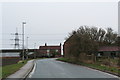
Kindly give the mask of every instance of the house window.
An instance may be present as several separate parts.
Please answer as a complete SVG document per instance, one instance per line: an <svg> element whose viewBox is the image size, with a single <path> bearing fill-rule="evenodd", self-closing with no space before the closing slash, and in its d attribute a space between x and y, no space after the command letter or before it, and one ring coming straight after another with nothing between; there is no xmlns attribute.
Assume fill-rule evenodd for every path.
<svg viewBox="0 0 120 80"><path fill-rule="evenodd" d="M58 52L57 48L56 51L57 52Z"/></svg>
<svg viewBox="0 0 120 80"><path fill-rule="evenodd" d="M48 49L47 52L48 53L51 51Z"/></svg>
<svg viewBox="0 0 120 80"><path fill-rule="evenodd" d="M104 53L102 52L99 54L102 56L104 56Z"/></svg>
<svg viewBox="0 0 120 80"><path fill-rule="evenodd" d="M102 52L98 53L98 57L102 57L104 54L105 53Z"/></svg>
<svg viewBox="0 0 120 80"><path fill-rule="evenodd" d="M116 53L115 52L111 52L111 56L114 57L116 57Z"/></svg>

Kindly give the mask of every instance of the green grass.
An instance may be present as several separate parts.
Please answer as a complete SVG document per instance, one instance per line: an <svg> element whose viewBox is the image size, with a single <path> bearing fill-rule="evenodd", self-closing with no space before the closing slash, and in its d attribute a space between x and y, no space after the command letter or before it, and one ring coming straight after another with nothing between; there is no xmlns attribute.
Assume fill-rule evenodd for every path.
<svg viewBox="0 0 120 80"><path fill-rule="evenodd" d="M0 75L0 78L5 78L10 75L19 70L22 66L26 64L28 60L23 61L24 63L21 62L16 64L8 65L0 67L0 70L3 70L1 71L0 72L2 72L2 75Z"/></svg>
<svg viewBox="0 0 120 80"><path fill-rule="evenodd" d="M2 77L2 67L0 67L0 80Z"/></svg>
<svg viewBox="0 0 120 80"><path fill-rule="evenodd" d="M65 58L59 58L56 60L58 60L62 61L76 64L80 65L85 66L96 69L103 71L106 71L114 74L118 74L119 69L114 67L112 67L101 65L97 63L91 64L79 62L77 62L73 60Z"/></svg>
<svg viewBox="0 0 120 80"><path fill-rule="evenodd" d="M25 63L19 62L16 64L8 65L0 67L0 73L3 73L1 74L0 75L0 79L3 78L5 78L10 75L16 72L17 71L23 66L28 62L26 61L33 60L31 59L27 59L29 60L24 60L24 62ZM43 58L36 58L39 59L45 59Z"/></svg>

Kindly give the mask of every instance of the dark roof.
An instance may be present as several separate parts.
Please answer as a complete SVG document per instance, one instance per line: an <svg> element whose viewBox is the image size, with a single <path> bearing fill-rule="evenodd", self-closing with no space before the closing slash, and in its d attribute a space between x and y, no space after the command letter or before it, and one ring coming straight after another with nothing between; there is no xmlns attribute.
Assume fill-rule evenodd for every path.
<svg viewBox="0 0 120 80"><path fill-rule="evenodd" d="M120 51L120 47L116 46L102 46L104 47L100 47L98 51Z"/></svg>
<svg viewBox="0 0 120 80"><path fill-rule="evenodd" d="M61 46L40 46L39 49L61 49Z"/></svg>
<svg viewBox="0 0 120 80"><path fill-rule="evenodd" d="M69 38L68 37L64 43L66 43L70 41L71 38L72 40L73 36L72 34Z"/></svg>

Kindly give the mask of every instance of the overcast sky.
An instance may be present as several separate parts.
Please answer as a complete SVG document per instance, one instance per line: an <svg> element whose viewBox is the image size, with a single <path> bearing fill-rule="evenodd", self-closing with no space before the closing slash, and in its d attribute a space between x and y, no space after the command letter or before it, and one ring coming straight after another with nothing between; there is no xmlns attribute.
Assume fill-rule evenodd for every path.
<svg viewBox="0 0 120 80"><path fill-rule="evenodd" d="M59 44L64 42L66 37L67 37L69 32L78 28L83 25L100 27L106 29L104 28L111 27L116 32L118 32L118 3L116 2L7 2L5 3L0 4L0 7L2 4L2 11L0 11L2 16L2 39L0 39L0 43L2 41L3 46L1 47L4 48L14 48L14 46L10 44L14 44L14 41L13 41L9 39L14 39L14 35L11 35L11 33L15 33L17 27L18 29L19 34L23 33L22 32L22 22L24 21L26 22L25 29L25 42L27 36L29 37L28 41L29 45L29 48L34 48L34 42L37 45L35 46L37 49L40 45L44 45L44 43L47 43L49 45L59 45ZM21 35L18 36L21 40Z"/></svg>

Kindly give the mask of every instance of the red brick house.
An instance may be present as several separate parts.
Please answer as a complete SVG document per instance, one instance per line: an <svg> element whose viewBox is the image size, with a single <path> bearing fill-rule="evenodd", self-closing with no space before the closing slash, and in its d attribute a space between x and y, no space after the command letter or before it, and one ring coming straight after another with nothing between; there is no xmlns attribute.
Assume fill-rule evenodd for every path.
<svg viewBox="0 0 120 80"><path fill-rule="evenodd" d="M74 36L73 35L65 41L63 45L63 55L64 57L68 57L70 53L70 51L71 49L72 51L72 46L69 45L74 44L73 42L70 42L70 39L71 41ZM70 49L70 50L69 50L69 49Z"/></svg>
<svg viewBox="0 0 120 80"><path fill-rule="evenodd" d="M42 57L40 56L45 57L52 57L61 56L61 43L60 45L52 46L47 46L46 42L45 45L46 46L40 46L38 51L38 55L36 56Z"/></svg>
<svg viewBox="0 0 120 80"><path fill-rule="evenodd" d="M116 57L119 57L120 55L120 47L116 46L102 46L98 48L97 56L100 57L114 57L112 58ZM63 46L63 50L64 56L65 57L69 56L69 52L68 48L70 48L70 44L72 44L68 41L66 41ZM71 50L72 50L72 49L71 48Z"/></svg>
<svg viewBox="0 0 120 80"><path fill-rule="evenodd" d="M102 46L98 48L98 52L97 52L98 58L100 55L101 57L103 56L103 57L113 57L114 58L114 57L119 57L120 56L120 47L117 46ZM74 36L72 36L65 41L63 46L63 53L64 53L64 57L68 57L70 55L70 50L72 50L72 46L69 45L74 44L73 42L70 42L70 40L72 40L72 39ZM69 49L71 49L69 50Z"/></svg>

